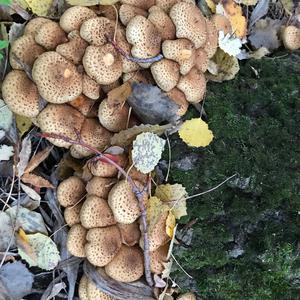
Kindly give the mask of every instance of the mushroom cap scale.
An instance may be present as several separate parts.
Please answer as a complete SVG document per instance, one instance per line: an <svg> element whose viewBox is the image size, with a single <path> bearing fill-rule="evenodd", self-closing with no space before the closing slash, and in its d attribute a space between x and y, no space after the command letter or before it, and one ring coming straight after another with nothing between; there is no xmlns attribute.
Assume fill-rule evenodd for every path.
<svg viewBox="0 0 300 300"><path fill-rule="evenodd" d="M73 255L77 257L86 257L85 248L87 230L81 225L79 224L74 224L70 229L68 233L67 242L67 248L69 252Z"/></svg>
<svg viewBox="0 0 300 300"><path fill-rule="evenodd" d="M127 4L129 5L138 7L142 9L147 10L154 5L155 5L155 0L121 0L122 5L123 4Z"/></svg>
<svg viewBox="0 0 300 300"><path fill-rule="evenodd" d="M87 183L86 188L88 195L94 195L101 198L107 199L109 192L113 186L116 182L116 179L114 178L106 178L95 176Z"/></svg>
<svg viewBox="0 0 300 300"><path fill-rule="evenodd" d="M26 26L24 28L24 35L32 35L34 37L36 33L41 26L47 22L52 21L46 18L41 17L37 17L32 19L26 24Z"/></svg>
<svg viewBox="0 0 300 300"><path fill-rule="evenodd" d="M207 39L205 44L203 48L207 54L208 58L209 58L213 57L217 49L218 45L218 32L213 22L209 20L206 20L207 34Z"/></svg>
<svg viewBox="0 0 300 300"><path fill-rule="evenodd" d="M141 15L145 17L147 17L148 14L146 10L127 4L122 4L119 10L119 14L120 20L122 23L122 24L126 26L132 18L136 16L137 15Z"/></svg>
<svg viewBox="0 0 300 300"><path fill-rule="evenodd" d="M196 53L195 66L198 70L204 73L207 70L209 61L209 57L207 53L204 49L200 48L196 50Z"/></svg>
<svg viewBox="0 0 300 300"><path fill-rule="evenodd" d="M169 13L170 9L173 8L171 7L182 0L156 0L156 6L157 6L161 8L166 12Z"/></svg>
<svg viewBox="0 0 300 300"><path fill-rule="evenodd" d="M100 85L94 80L86 74L83 75L82 88L82 93L86 96L91 99L96 100L100 97L100 93L101 89Z"/></svg>
<svg viewBox="0 0 300 300"><path fill-rule="evenodd" d="M141 235L141 233L138 222L133 222L135 223L128 224L124 224L118 223L118 227L119 227L121 233L122 243L128 246L133 246L138 243Z"/></svg>

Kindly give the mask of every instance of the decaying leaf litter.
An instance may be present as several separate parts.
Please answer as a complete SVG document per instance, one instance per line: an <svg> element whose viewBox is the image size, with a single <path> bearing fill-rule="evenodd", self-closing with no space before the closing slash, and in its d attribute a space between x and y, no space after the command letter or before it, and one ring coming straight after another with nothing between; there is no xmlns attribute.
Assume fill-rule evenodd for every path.
<svg viewBox="0 0 300 300"><path fill-rule="evenodd" d="M186 215L186 199L191 198L180 184L156 184L155 168L167 144L166 137L178 131L180 138L191 147L206 147L214 137L202 118L182 121L190 103L198 108L202 117L204 112L204 105L206 79L219 82L232 79L239 72L239 60L250 58L260 59L282 45L293 51L299 48L299 8L291 2L245 1L208 2L178 1L138 1L28 1L1 1L1 72L4 80L2 84L0 150L2 218L0 236L2 277L9 278L13 272L18 272L28 279L28 284L17 289L7 280L1 278L4 293L12 299L19 299L27 294L36 293L43 299L50 299L56 295L73 299L78 274L85 273L79 284L79 299L175 299L195 299L192 293L180 295L180 289L170 278L172 259L172 246L176 239L176 219ZM52 271L53 279L46 290L31 289L33 279L43 275L43 270ZM193 15L203 26L189 26L189 15ZM24 20L19 23L13 22L17 14Z"/></svg>

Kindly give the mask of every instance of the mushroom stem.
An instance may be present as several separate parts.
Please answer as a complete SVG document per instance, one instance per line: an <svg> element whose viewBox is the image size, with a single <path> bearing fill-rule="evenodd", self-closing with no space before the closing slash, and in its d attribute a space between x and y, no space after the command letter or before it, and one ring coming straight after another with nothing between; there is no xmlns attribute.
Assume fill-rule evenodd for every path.
<svg viewBox="0 0 300 300"><path fill-rule="evenodd" d="M122 167L117 164L112 158L110 158L97 149L84 142L81 138L79 132L76 132L77 138L76 140L70 138L66 136L59 134L45 132L43 133L39 133L38 136L44 138L48 138L59 139L74 145L79 145L89 150L95 154L97 159L104 161L114 166L128 181L138 201L141 212L142 231L144 243L144 265L145 277L147 282L149 286L153 286L153 281L151 273L150 262L150 256L148 231L147 218L147 210L144 204L143 194L147 191L148 186L140 191L136 185L133 180Z"/></svg>

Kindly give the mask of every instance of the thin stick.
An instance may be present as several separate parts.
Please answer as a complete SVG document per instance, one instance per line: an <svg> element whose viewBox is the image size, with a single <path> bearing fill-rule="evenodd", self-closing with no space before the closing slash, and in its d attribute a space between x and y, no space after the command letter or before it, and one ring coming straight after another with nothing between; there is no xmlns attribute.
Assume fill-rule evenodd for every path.
<svg viewBox="0 0 300 300"><path fill-rule="evenodd" d="M165 180L167 183L168 181L171 167L171 154L172 156L171 150L171 146L169 138L167 134L165 132L166 140L167 138L168 150L168 157L169 155L168 162L168 167L167 174Z"/></svg>
<svg viewBox="0 0 300 300"><path fill-rule="evenodd" d="M184 270L184 269L179 263L176 259L172 253L171 256L172 258L179 267L189 278L193 279L193 277L188 273Z"/></svg>

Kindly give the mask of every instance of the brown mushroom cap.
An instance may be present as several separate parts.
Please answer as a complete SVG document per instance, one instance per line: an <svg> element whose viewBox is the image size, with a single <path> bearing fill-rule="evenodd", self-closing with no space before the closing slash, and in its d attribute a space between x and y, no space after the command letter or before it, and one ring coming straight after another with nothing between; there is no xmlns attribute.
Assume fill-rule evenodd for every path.
<svg viewBox="0 0 300 300"><path fill-rule="evenodd" d="M173 8L171 7L182 0L156 0L156 6L160 7L161 8L168 13L169 13L170 9Z"/></svg>
<svg viewBox="0 0 300 300"><path fill-rule="evenodd" d="M203 100L204 95L206 90L206 80L204 74L196 68L194 68L186 75L181 77L178 84L177 83L177 88L183 92L188 102L193 103L197 103Z"/></svg>
<svg viewBox="0 0 300 300"><path fill-rule="evenodd" d="M159 87L163 90L167 92L174 88L177 84L179 80L180 76L179 71L179 67L178 63L168 59L163 59L157 62L156 62L151 65L151 72L153 76L154 79Z"/></svg>
<svg viewBox="0 0 300 300"><path fill-rule="evenodd" d="M78 292L80 300L90 300L88 294L87 289L88 279L86 275L83 275L80 281L78 288Z"/></svg>
<svg viewBox="0 0 300 300"><path fill-rule="evenodd" d="M88 75L84 74L83 76L82 87L82 93L86 96L91 99L96 100L100 97L100 93L101 89L100 85L90 77Z"/></svg>
<svg viewBox="0 0 300 300"><path fill-rule="evenodd" d="M128 224L124 224L118 223L118 227L119 227L121 233L122 243L128 246L133 246L138 243L140 238L141 234L138 222L133 222L135 223Z"/></svg>
<svg viewBox="0 0 300 300"><path fill-rule="evenodd" d="M42 54L37 58L33 66L32 73L33 79L37 85L39 92L44 99L49 102L53 103L57 103L61 104L73 100L77 97L82 93L82 76L77 70L75 66L61 55L53 51L49 51Z"/></svg>
<svg viewBox="0 0 300 300"><path fill-rule="evenodd" d="M80 218L82 226L83 226L88 229L98 227L104 227L116 224L114 217L110 208L108 205L107 201L102 198L93 195L89 195L86 199L83 204L82 208L80 212Z"/></svg>
<svg viewBox="0 0 300 300"><path fill-rule="evenodd" d="M24 71L14 70L7 74L3 82L2 87L2 96L4 100L7 105L14 113L31 118L32 117L36 117L39 113L40 110L39 105L39 96L37 88L35 84L29 79Z"/></svg>
<svg viewBox="0 0 300 300"><path fill-rule="evenodd" d="M119 13L120 20L122 23L122 24L126 26L132 18L136 16L137 15L141 15L145 17L147 17L148 14L146 10L130 5L126 4L122 4L120 8Z"/></svg>
<svg viewBox="0 0 300 300"><path fill-rule="evenodd" d="M181 295L176 299L180 300L195 300L197 299L194 293L190 292L186 293L185 293Z"/></svg>
<svg viewBox="0 0 300 300"><path fill-rule="evenodd" d="M87 242L85 248L86 256L90 263L96 266L102 267L106 265L113 259L120 249L122 244L121 241L120 231L116 225L102 228L93 228L88 231L86 238Z"/></svg>
<svg viewBox="0 0 300 300"><path fill-rule="evenodd" d="M74 30L79 30L82 23L86 20L97 16L95 12L92 10L86 7L82 6L73 6L65 11L61 17L60 20L60 26L62 27L64 31L69 32L73 31Z"/></svg>
<svg viewBox="0 0 300 300"><path fill-rule="evenodd" d="M190 3L182 2L176 4L171 8L170 12L170 16L172 20L176 27L176 34L177 38L186 38L193 42L196 48L202 47L205 44L207 36L206 31L206 24L205 19L200 10L197 6Z"/></svg>
<svg viewBox="0 0 300 300"><path fill-rule="evenodd" d="M97 103L93 100L83 95L80 95L75 99L67 103L70 105L75 108L86 117L97 117L98 113L98 103Z"/></svg>
<svg viewBox="0 0 300 300"><path fill-rule="evenodd" d="M62 44L58 45L56 48L56 52L58 53L75 64L79 64L81 61L84 54L85 50L88 45L88 43L81 38L79 34L79 31L75 30L71 32L68 35L69 42Z"/></svg>
<svg viewBox="0 0 300 300"><path fill-rule="evenodd" d="M182 92L177 88L175 87L167 93L167 96L179 106L177 113L178 116L182 116L187 112L189 104L187 101L185 96L183 92Z"/></svg>
<svg viewBox="0 0 300 300"><path fill-rule="evenodd" d="M85 193L85 185L84 183L79 177L75 176L71 176L65 180L60 183L57 189L57 199L61 206L65 207L72 206L78 203L84 197Z"/></svg>
<svg viewBox="0 0 300 300"><path fill-rule="evenodd" d="M132 72L123 74L123 82L129 81L131 83L137 82L138 83L144 83L155 84L155 82L149 69L144 69L146 70L140 70L136 72Z"/></svg>
<svg viewBox="0 0 300 300"><path fill-rule="evenodd" d="M150 252L150 264L151 272L155 274L161 274L164 270L165 269L164 264L167 263L168 259L167 259L169 247L169 244L167 244L162 246L156 250L152 252Z"/></svg>
<svg viewBox="0 0 300 300"><path fill-rule="evenodd" d="M83 58L83 63L86 73L100 84L110 84L114 82L119 79L122 74L122 62L119 52L118 54L111 44L106 44L100 47L92 46L88 46L86 49L85 54Z"/></svg>
<svg viewBox="0 0 300 300"><path fill-rule="evenodd" d="M115 3L113 7L113 5L99 5L98 8L97 14L105 17L111 20L115 21L116 19L116 9L115 9L116 7L118 12L120 8L120 3Z"/></svg>
<svg viewBox="0 0 300 300"><path fill-rule="evenodd" d="M41 55L45 50L40 45L36 44L36 43L33 36L31 35L23 35L17 39L12 43L10 51L9 60L10 64L13 69L23 70L25 68L16 60L18 59L30 68L32 68L34 62L40 54Z"/></svg>
<svg viewBox="0 0 300 300"><path fill-rule="evenodd" d="M64 211L64 218L67 225L71 227L72 226L80 223L80 211L83 203L82 202L72 206L66 207L66 209Z"/></svg>
<svg viewBox="0 0 300 300"><path fill-rule="evenodd" d="M286 27L285 27L282 33L282 40L285 47L286 48L290 50L296 50L300 48L300 29L295 26L291 25Z"/></svg>
<svg viewBox="0 0 300 300"><path fill-rule="evenodd" d="M87 118L83 123L80 133L81 139L86 143L92 147L101 151L107 146L109 145L112 134L106 129L100 125L98 120L93 118ZM72 145L71 149L71 153L73 157L78 158L88 157L94 153L94 152L82 146L78 145ZM72 152L73 149L76 152L75 157Z"/></svg>
<svg viewBox="0 0 300 300"><path fill-rule="evenodd" d="M176 38L176 29L174 24L171 19L165 11L161 8L157 6L153 6L149 9L149 13L148 20L149 20L153 23L159 33L161 37L162 41L167 40L171 40Z"/></svg>
<svg viewBox="0 0 300 300"><path fill-rule="evenodd" d="M77 257L86 257L85 248L87 231L83 226L79 224L74 224L70 229L68 233L67 242L67 248L69 252L73 255Z"/></svg>
<svg viewBox="0 0 300 300"><path fill-rule="evenodd" d="M99 289L97 287L91 280L88 280L87 285L87 290L88 300L116 300L116 299L106 294Z"/></svg>
<svg viewBox="0 0 300 300"><path fill-rule="evenodd" d="M123 282L132 282L138 280L142 276L144 272L143 259L143 253L139 248L135 247L130 247L123 245L119 251L112 261L105 266L105 272L112 278L118 281Z"/></svg>
<svg viewBox="0 0 300 300"><path fill-rule="evenodd" d="M41 17L37 17L32 19L26 24L26 26L24 28L24 35L33 35L33 37L34 37L36 33L41 26L47 22L52 21L46 18Z"/></svg>
<svg viewBox="0 0 300 300"><path fill-rule="evenodd" d="M227 35L229 32L230 34L232 33L232 29L231 24L229 20L226 16L219 14L214 14L211 19L211 20L214 24L218 32L219 31L223 31L224 33L224 35Z"/></svg>
<svg viewBox="0 0 300 300"><path fill-rule="evenodd" d="M101 198L107 199L109 191L110 191L114 184L115 184L116 180L115 178L106 178L95 176L87 183L86 188L86 190L89 195L94 195Z"/></svg>
<svg viewBox="0 0 300 300"><path fill-rule="evenodd" d="M80 132L82 125L84 121L84 116L80 112L68 105L48 104L46 108L39 114L37 118L37 122L42 131L43 132L50 133L61 134L74 140L77 138L76 132ZM51 138L47 138L50 142L59 147L69 148L72 145L68 142L60 139Z"/></svg>
<svg viewBox="0 0 300 300"><path fill-rule="evenodd" d="M208 68L209 58L205 50L201 48L200 48L196 50L196 53L195 66L198 70L204 73L207 69Z"/></svg>
<svg viewBox="0 0 300 300"><path fill-rule="evenodd" d="M101 124L103 126L109 130L109 131L116 132L126 129L127 122L129 113L129 108L127 104L126 103L121 107L110 107L107 99L104 99L100 104L98 113L98 117Z"/></svg>
<svg viewBox="0 0 300 300"><path fill-rule="evenodd" d="M122 5L123 4L127 4L138 7L142 9L147 10L152 6L155 5L155 0L121 0Z"/></svg>
<svg viewBox="0 0 300 300"><path fill-rule="evenodd" d="M217 49L218 45L218 32L213 22L209 20L206 20L207 34L207 38L206 42L204 46L204 49L208 56L208 58L209 58L213 57Z"/></svg>

